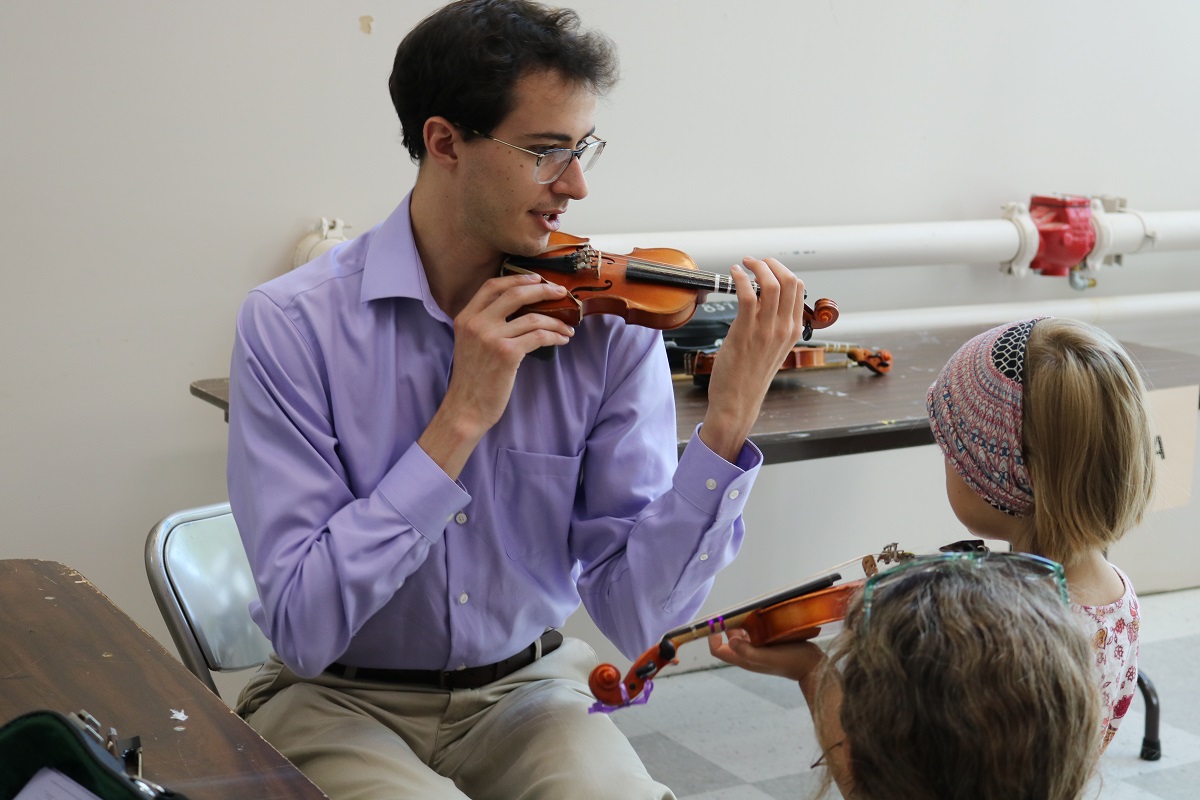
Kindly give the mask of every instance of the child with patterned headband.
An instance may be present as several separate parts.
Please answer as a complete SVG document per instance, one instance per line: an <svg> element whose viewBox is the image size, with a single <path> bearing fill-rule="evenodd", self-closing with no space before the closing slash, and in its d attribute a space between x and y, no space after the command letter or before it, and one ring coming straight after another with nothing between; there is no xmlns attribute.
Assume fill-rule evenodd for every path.
<svg viewBox="0 0 1200 800"><path fill-rule="evenodd" d="M1063 563L1074 610L1090 621L1103 701L1102 748L1112 739L1136 691L1139 618L1137 600L1130 580L1105 558L1106 548L1139 523L1150 501L1153 485L1152 446L1145 391L1137 370L1122 347L1104 331L1070 319L1041 318L999 326L971 339L952 357L929 390L927 405L933 433L946 458L947 495L958 519L977 536L1008 541L1015 551L1034 553Z"/></svg>

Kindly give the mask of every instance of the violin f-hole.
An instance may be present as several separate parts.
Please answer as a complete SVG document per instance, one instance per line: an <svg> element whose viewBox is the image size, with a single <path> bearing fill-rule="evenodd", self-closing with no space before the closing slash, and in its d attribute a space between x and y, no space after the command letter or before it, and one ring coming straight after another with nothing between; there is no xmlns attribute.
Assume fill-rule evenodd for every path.
<svg viewBox="0 0 1200 800"><path fill-rule="evenodd" d="M612 289L613 285L613 280L605 280L603 285L599 286L582 286L574 287L571 291L575 293L584 292L604 292Z"/></svg>

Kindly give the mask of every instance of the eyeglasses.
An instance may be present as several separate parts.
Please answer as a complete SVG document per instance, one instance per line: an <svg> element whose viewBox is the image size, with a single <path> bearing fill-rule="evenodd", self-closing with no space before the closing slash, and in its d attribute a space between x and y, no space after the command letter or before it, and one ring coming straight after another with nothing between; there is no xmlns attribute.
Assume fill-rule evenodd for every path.
<svg viewBox="0 0 1200 800"><path fill-rule="evenodd" d="M863 590L862 623L864 629L869 621L872 604L879 589L895 583L905 576L911 577L922 572L930 573L937 572L947 562L969 562L977 568L1005 570L1009 574L1021 579L1037 582L1043 581L1055 585L1063 602L1069 603L1068 589L1063 567L1059 563L1034 554L1007 552L972 551L968 552L954 552L918 557L902 563L888 571L878 573L867 580Z"/></svg>
<svg viewBox="0 0 1200 800"><path fill-rule="evenodd" d="M471 128L461 126L479 136L499 143L516 150L535 156L534 173L534 181L539 184L549 184L555 182L565 173L573 158L579 159L583 174L587 173L595 164L605 147L606 141L592 135L579 148L552 148L540 152L517 146Z"/></svg>

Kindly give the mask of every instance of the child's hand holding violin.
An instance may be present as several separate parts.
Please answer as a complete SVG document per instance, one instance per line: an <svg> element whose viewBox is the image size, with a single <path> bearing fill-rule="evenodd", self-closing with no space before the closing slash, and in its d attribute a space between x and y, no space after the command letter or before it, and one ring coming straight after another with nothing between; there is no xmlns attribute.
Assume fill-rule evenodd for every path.
<svg viewBox="0 0 1200 800"><path fill-rule="evenodd" d="M729 664L751 671L795 680L803 684L818 673L818 668L827 660L822 650L811 642L785 642L762 646L752 645L748 632L741 628L729 630L726 634L718 633L711 634L708 638L710 654Z"/></svg>

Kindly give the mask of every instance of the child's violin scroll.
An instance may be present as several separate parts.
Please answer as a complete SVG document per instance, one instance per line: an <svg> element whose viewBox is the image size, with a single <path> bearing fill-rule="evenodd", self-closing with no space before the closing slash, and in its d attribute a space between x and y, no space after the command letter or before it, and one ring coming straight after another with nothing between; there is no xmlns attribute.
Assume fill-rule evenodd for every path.
<svg viewBox="0 0 1200 800"><path fill-rule="evenodd" d="M761 645L792 641L804 641L819 635L821 627L843 619L852 596L862 586L862 581L833 585L841 576L833 574L815 583L798 588L803 595L784 600L772 606L757 608L729 617L719 616L670 633L635 662L623 679L614 665L602 664L595 668L589 678L589 687L597 700L596 710L605 710L643 702L648 695L652 679L668 664L674 663L678 647L683 643L738 628L746 629L752 644Z"/></svg>
<svg viewBox="0 0 1200 800"><path fill-rule="evenodd" d="M520 313L535 311L576 326L584 316L595 314L614 314L630 323L663 330L680 327L689 320L710 292L735 293L731 277L700 271L688 254L669 248L635 248L628 254L604 253L590 246L587 239L555 231L551 236L546 250L538 256L507 256L501 272L537 273L543 280L564 286L569 291L562 299L527 306ZM826 328L837 320L839 312L835 301L823 298L810 307L805 303L803 340L809 340L813 330Z"/></svg>

